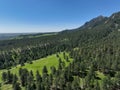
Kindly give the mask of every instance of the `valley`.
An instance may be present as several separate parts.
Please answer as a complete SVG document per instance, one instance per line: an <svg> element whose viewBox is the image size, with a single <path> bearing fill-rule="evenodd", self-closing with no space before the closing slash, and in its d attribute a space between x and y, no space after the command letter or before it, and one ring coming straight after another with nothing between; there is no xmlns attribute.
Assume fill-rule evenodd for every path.
<svg viewBox="0 0 120 90"><path fill-rule="evenodd" d="M1 40L0 43L0 58L1 86L2 90L7 90L6 85L12 90L48 90L119 90L120 88L120 45L120 34L119 30L120 26L120 12L116 12L118 13L114 13L109 17L99 16L87 22L82 26L78 28L69 30L65 30L60 32L48 34L42 34L42 37L40 34L32 35L27 35L21 37L23 38L14 38L10 40Z"/></svg>
<svg viewBox="0 0 120 90"><path fill-rule="evenodd" d="M17 74L18 77L19 75L19 70L20 68L24 68L28 70L29 71L31 71L32 70L35 77L37 69L42 76L42 70L44 66L46 66L48 70L49 75L51 72L51 67L53 67L54 66L57 70L59 62L59 58L55 56L57 55L56 54L52 54L54 55L48 56L47 57L37 60L33 61L32 64L25 63L25 65L23 66L19 65L15 67L12 67L10 70L11 73L16 74ZM0 82L2 85L1 89L2 88L4 90L12 90L12 86L11 88L12 84L6 84L2 83L2 77L1 77L0 78ZM66 68L69 64L70 63L73 61L70 57L69 59L69 62L66 61L63 56L63 52L62 52L58 54L63 62L65 62L65 64ZM7 70L1 70L0 72L0 76L3 76L2 75L3 72L7 72ZM24 87L23 89L25 89Z"/></svg>

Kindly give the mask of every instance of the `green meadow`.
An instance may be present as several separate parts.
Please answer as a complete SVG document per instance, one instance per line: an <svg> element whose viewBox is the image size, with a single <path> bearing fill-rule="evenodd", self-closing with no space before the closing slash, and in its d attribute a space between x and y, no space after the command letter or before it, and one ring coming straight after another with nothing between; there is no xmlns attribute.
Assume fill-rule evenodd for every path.
<svg viewBox="0 0 120 90"><path fill-rule="evenodd" d="M48 70L48 73L52 72L51 71L51 66L55 66L57 70L57 68L59 63L59 59L58 61L59 58L56 57L56 54L52 54L54 55L47 56L47 57L36 60L34 60L32 64L27 63L26 62L24 66L19 65L15 67L13 67L10 69L11 73L16 74L18 75L20 67L21 68L25 68L29 70L29 71L32 70L34 75L35 75L37 70L41 73L39 74L42 74L42 70L44 66L46 66ZM3 84L2 81L2 77L1 79L2 73L2 72L6 72L8 70L0 70L0 81L2 85L1 89L4 90L12 90L12 85L8 84ZM63 52L62 52L58 54L62 61L64 61L66 66L68 66L71 61L72 63L73 59L69 57L70 62L68 62L64 59L63 54ZM105 76L103 74L97 71L96 73L98 77L100 77L102 80ZM81 80L83 79L80 78L80 82L82 85L82 81ZM99 82L101 86L101 79ZM66 53L67 56L70 56L68 55L70 54ZM24 90L23 86L22 89L23 90Z"/></svg>
<svg viewBox="0 0 120 90"><path fill-rule="evenodd" d="M48 56L44 58L36 60L34 60L32 64L27 63L26 62L24 66L21 66L19 65L15 67L13 67L9 70L14 74L17 74L17 76L20 68L25 68L29 70L29 71L32 70L34 75L35 75L37 70L41 73L39 74L42 74L42 70L44 66L46 66L48 70L48 73L50 73L51 69L50 68L51 66L55 66L57 69L58 65L58 57L57 59L56 54L55 54ZM64 61L66 66L68 66L71 61L72 63L72 59L70 57L69 61L70 59L70 62L66 62L66 61L63 57L63 53L59 53L59 57L60 57L62 61ZM2 76L2 72L8 71L6 70L0 70L0 76ZM0 82L2 82L1 77L0 78ZM68 56L68 53L67 54Z"/></svg>

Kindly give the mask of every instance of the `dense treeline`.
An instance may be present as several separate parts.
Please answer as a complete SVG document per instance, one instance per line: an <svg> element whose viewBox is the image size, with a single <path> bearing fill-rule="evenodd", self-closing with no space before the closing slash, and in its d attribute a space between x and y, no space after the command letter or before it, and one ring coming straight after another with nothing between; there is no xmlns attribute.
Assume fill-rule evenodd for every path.
<svg viewBox="0 0 120 90"><path fill-rule="evenodd" d="M46 66L43 68L43 72L41 76L37 70L36 74L36 78L33 74L32 71L29 71L25 69L20 69L19 72L19 77L10 73L10 71L6 72L8 73L3 73L3 81L6 83L12 83L13 85L14 90L19 90L15 88L22 88L19 86L22 86L26 88L26 90L119 90L120 88L120 45L120 31L119 33L120 24L119 19L120 21L120 13L116 13L114 14L108 18L100 16L92 20L81 27L74 30L68 31L68 30L58 33L57 35L40 37L31 39L29 38L18 40L16 40L0 41L0 51L1 49L0 56L0 67L1 69L6 68L8 68L12 66L16 66L18 64L24 65L25 62L32 63L32 59L33 60L47 56L57 52L66 51L70 53L70 58L71 56L74 60L69 66L65 67L64 62L62 62L59 58L59 54L55 55L57 56L59 60L59 65L57 70L55 67L51 67L51 72L49 75ZM65 57L68 62L69 58L64 53L63 57ZM104 77L99 77L99 73L103 74Z"/></svg>
<svg viewBox="0 0 120 90"><path fill-rule="evenodd" d="M21 90L21 87L24 87L25 89L26 90L119 90L120 88L120 71L116 72L117 73L109 72L104 73L105 77L104 78L98 77L97 72L98 71L102 73L104 72L100 69L95 66L97 66L94 60L90 62L85 59L84 60L81 55L81 58L76 55L76 52L72 51L74 52L70 53L74 55L71 55L71 56L76 59L68 65L67 68L63 60L60 59L59 54L56 54L57 59L58 57L59 63L58 68L55 68L53 65L51 68L51 73L49 74L46 66L44 66L42 72L42 76L37 70L35 75L33 75L33 72L26 69L19 68L19 78L16 74L12 74L10 71L4 72L2 74L2 79L5 84L12 84L13 90ZM64 52L63 55L66 61L69 62L69 58L68 57ZM106 70L110 70L112 69L108 69ZM101 80L101 84L100 82Z"/></svg>
<svg viewBox="0 0 120 90"><path fill-rule="evenodd" d="M4 50L6 51L1 51L0 54L0 69L8 68L12 66L15 66L19 64L24 65L25 62L32 63L32 60L34 60L42 58L52 54L60 51L64 51L67 47L68 48L67 42L59 43L62 41L58 40L57 42L57 38L52 40L51 39L49 40L45 40L42 38L43 40L40 41L43 43L39 43L39 37L35 42L34 39L30 41L24 41L24 38L23 41L21 39L20 43L22 43L24 46L22 49L21 44L20 47L14 46L16 47L12 48L12 50L7 49L9 50L8 51ZM16 42L13 44L18 44L19 40L18 41L18 42ZM27 45L27 43L32 43L29 45ZM48 38L50 37L46 38L46 39L50 39ZM8 44L8 48L10 48L9 46Z"/></svg>
<svg viewBox="0 0 120 90"><path fill-rule="evenodd" d="M51 36L47 36L35 38L27 38L18 40L14 39L15 40L10 40L0 41L0 51L1 49L0 56L0 67L1 69L17 65L18 64L22 64L29 61L44 57L48 55L50 55L57 52L66 50L69 51L71 49L81 45L86 45L87 43L91 43L92 40L92 43L98 40L99 40L110 33L112 31L110 30L103 30L99 31L95 29L85 30L78 31L80 29L73 31L64 31L59 33L59 34ZM103 33L100 32L103 31ZM104 22L104 19L103 20Z"/></svg>

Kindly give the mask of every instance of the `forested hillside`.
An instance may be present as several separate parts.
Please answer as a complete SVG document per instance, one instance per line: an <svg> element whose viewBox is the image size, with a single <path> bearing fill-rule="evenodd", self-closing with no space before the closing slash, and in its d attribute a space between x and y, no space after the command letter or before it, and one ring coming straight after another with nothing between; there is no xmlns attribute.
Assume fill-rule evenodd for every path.
<svg viewBox="0 0 120 90"><path fill-rule="evenodd" d="M47 35L40 37L29 38L28 35L26 38L20 39L4 40L0 41L0 69L8 69L8 72L3 73L2 80L3 78L3 83L1 84L12 84L14 90L20 90L22 85L27 90L119 90L120 88L120 12L118 12L113 14L109 17L100 16L96 18L93 19L82 26L76 29L72 30L66 30L53 35ZM43 71L41 75L37 70L36 77L33 74L31 70L30 72L26 69L20 69L19 72L19 76L10 73L9 69L18 65L24 66L24 63L28 63L32 64L32 61L38 59L45 57L52 54L56 54L56 56L59 60L59 63L58 68L52 68L52 72L49 74L46 67L43 67ZM64 59L68 61L69 63L69 58L73 58L73 60L66 68L64 65L59 55L60 52L65 52L63 53ZM66 53L67 51L68 55L66 55L65 51Z"/></svg>
<svg viewBox="0 0 120 90"><path fill-rule="evenodd" d="M4 40L14 38L20 35L27 35L29 33L0 33L0 40Z"/></svg>

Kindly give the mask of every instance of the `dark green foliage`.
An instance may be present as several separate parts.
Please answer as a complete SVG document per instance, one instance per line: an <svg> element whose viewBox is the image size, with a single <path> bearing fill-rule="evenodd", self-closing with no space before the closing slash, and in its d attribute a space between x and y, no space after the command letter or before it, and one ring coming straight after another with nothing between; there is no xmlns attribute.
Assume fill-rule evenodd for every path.
<svg viewBox="0 0 120 90"><path fill-rule="evenodd" d="M7 74L8 73L4 72L2 74L2 79L5 83L7 80Z"/></svg>
<svg viewBox="0 0 120 90"><path fill-rule="evenodd" d="M12 84L13 84L13 88L16 88L18 86L17 83L18 77L15 75L17 74L13 75Z"/></svg>
<svg viewBox="0 0 120 90"><path fill-rule="evenodd" d="M27 84L27 78L29 75L29 73L27 69L20 69L19 72L20 72L20 76L21 84L22 86L26 86Z"/></svg>
<svg viewBox="0 0 120 90"><path fill-rule="evenodd" d="M8 69L7 76L7 83L12 83L13 79L13 75Z"/></svg>
<svg viewBox="0 0 120 90"><path fill-rule="evenodd" d="M72 83L72 90L81 90L80 85L79 78L77 76Z"/></svg>
<svg viewBox="0 0 120 90"><path fill-rule="evenodd" d="M13 90L21 90L20 83L16 82L13 87Z"/></svg>
<svg viewBox="0 0 120 90"><path fill-rule="evenodd" d="M53 65L51 68L51 73L54 75L56 73L56 69Z"/></svg>
<svg viewBox="0 0 120 90"><path fill-rule="evenodd" d="M21 86L26 87L26 90L80 90L119 90L120 88L120 34L120 13L116 13L114 14L108 18L102 16L95 18L90 21L86 23L81 27L74 30L72 30L68 31L68 30L60 32L56 35L47 36L34 38L27 38L19 40L12 40L0 41L0 69L5 69L3 68L10 69L11 66L15 66L18 64L24 65L25 62L32 63L32 60L34 60L45 57L54 53L57 53L56 56L58 59L58 66L57 68L53 67L51 67L51 73L49 74L46 66L44 66L42 72L42 77L37 70L35 78L32 72L33 71L29 71L26 69L21 69L19 70L20 82ZM17 80L17 76L10 73L8 69L8 72L3 72L2 77L3 81L9 84L13 83L13 86L14 90L19 89L19 85ZM68 66L62 61L59 55L60 51L64 51L63 56L66 61L69 62L69 58L66 52L70 53L70 57L74 59ZM104 78L96 74L100 73L104 75ZM98 81L101 80L100 82Z"/></svg>
<svg viewBox="0 0 120 90"><path fill-rule="evenodd" d="M42 78L38 71L36 71L36 81L37 83L41 83L42 82ZM38 86L39 86L39 85L38 84Z"/></svg>
<svg viewBox="0 0 120 90"><path fill-rule="evenodd" d="M97 80L94 87L94 90L101 90L100 87L99 83L98 82Z"/></svg>
<svg viewBox="0 0 120 90"><path fill-rule="evenodd" d="M105 90L112 90L112 86L111 79L108 75L107 77L103 79L102 84L102 89Z"/></svg>
<svg viewBox="0 0 120 90"><path fill-rule="evenodd" d="M47 68L48 67L44 66L42 72L43 74L47 74L48 72Z"/></svg>

